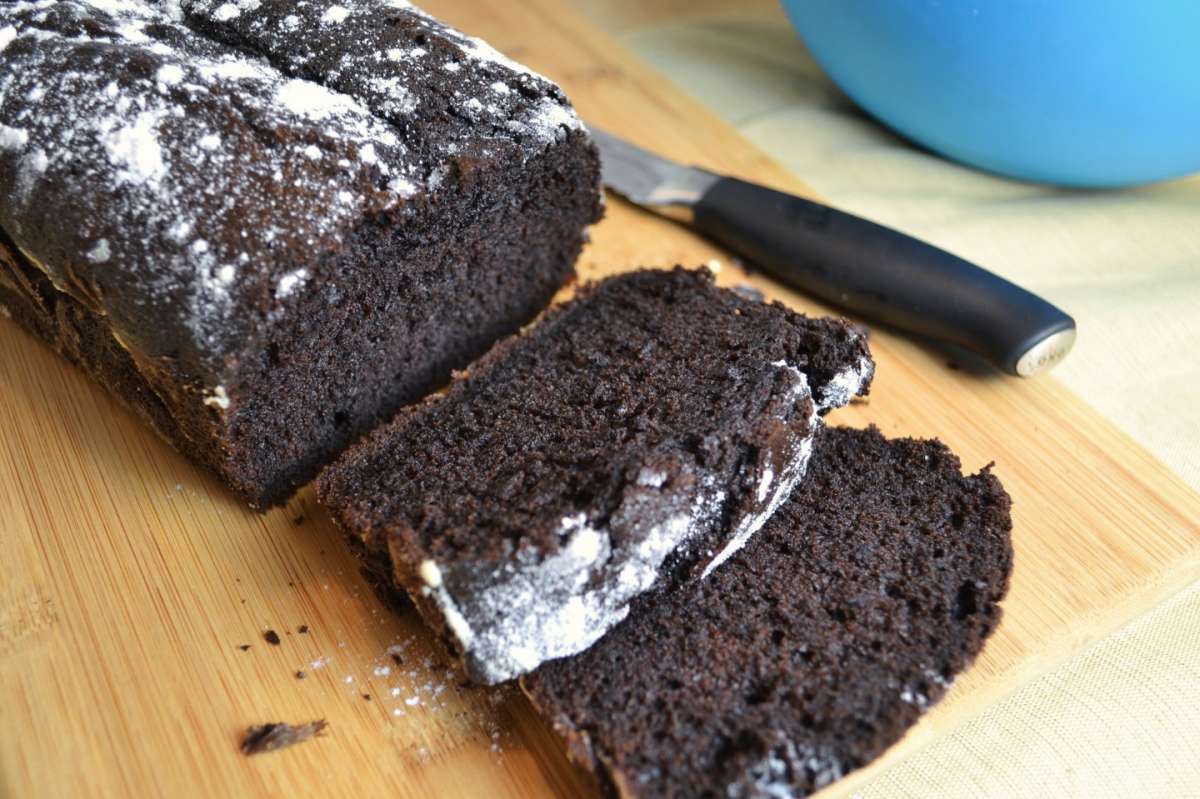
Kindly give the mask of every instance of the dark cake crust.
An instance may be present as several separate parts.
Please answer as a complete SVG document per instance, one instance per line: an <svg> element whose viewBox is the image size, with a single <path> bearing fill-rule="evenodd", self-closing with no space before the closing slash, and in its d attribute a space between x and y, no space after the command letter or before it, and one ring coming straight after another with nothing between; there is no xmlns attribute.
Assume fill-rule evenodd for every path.
<svg viewBox="0 0 1200 799"><path fill-rule="evenodd" d="M775 797L808 795L877 757L941 697L953 678L973 660L998 622L1012 566L1010 499L990 470L962 477L958 459L939 441L887 440L873 429L823 429L806 479L749 545L707 580L669 592L655 591L636 600L628 618L585 653L547 664L521 681L529 697L567 742L573 759L597 773L611 794L627 797Z"/></svg>
<svg viewBox="0 0 1200 799"><path fill-rule="evenodd" d="M808 319L779 305L766 305L714 287L710 273L680 269L625 274L582 289L577 299L555 309L525 334L502 343L443 395L402 413L322 473L317 492L338 523L358 540L374 575L392 573L471 677L488 684L517 676L549 658L581 650L624 616L630 599L659 580L685 580L715 568L744 544L802 474L828 387L837 382L853 393L866 390L871 364L861 331L842 321ZM808 375L830 374L810 387Z"/></svg>
<svg viewBox="0 0 1200 799"><path fill-rule="evenodd" d="M17 319L108 385L138 390L122 398L134 407L161 406L175 422L154 424L176 446L216 470L235 490L260 508L281 502L336 452L406 403L418 398L540 311L570 275L587 226L601 215L598 158L586 132L557 87L417 10L379 1L254 4L130 2L103 8L66 0L0 5L0 212L8 303ZM75 330L110 337L128 356L100 355L110 344L72 347L50 306L71 307ZM31 298L29 280L54 287Z"/></svg>

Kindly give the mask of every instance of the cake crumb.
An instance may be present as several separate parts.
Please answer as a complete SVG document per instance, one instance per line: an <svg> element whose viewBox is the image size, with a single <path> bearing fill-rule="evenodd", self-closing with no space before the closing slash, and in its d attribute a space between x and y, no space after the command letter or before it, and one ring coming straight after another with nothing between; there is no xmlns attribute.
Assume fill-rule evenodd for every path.
<svg viewBox="0 0 1200 799"><path fill-rule="evenodd" d="M302 624L297 628L297 632L301 634L309 634L309 626L306 624Z"/></svg>
<svg viewBox="0 0 1200 799"><path fill-rule="evenodd" d="M281 640L277 632L272 629L267 629L263 635L264 639L270 644L276 646L280 645Z"/></svg>
<svg viewBox="0 0 1200 799"><path fill-rule="evenodd" d="M240 746L240 751L245 755L252 755L276 750L309 740L324 731L328 725L326 720L322 719L304 725L294 726L284 723L269 723L248 728Z"/></svg>
<svg viewBox="0 0 1200 799"><path fill-rule="evenodd" d="M239 649L244 652L249 650L252 646L249 644L242 644L237 646Z"/></svg>

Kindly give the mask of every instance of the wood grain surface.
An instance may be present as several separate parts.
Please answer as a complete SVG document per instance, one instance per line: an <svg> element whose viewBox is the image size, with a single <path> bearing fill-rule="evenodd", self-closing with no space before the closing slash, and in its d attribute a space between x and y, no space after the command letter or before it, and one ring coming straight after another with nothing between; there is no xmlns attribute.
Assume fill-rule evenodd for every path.
<svg viewBox="0 0 1200 799"><path fill-rule="evenodd" d="M340 538L307 489L283 509L261 517L247 511L214 480L187 463L84 377L13 325L0 319L0 796L587 796L593 791L519 693L468 688L440 663L417 617L387 612L367 588ZM884 763L911 755L990 704L1200 576L1200 500L1155 461L1052 380L1019 381L948 364L948 355L875 331L878 375L870 401L837 414L842 424L877 424L889 435L940 436L975 470L991 460L1014 498L1016 567L1003 623L977 663L911 733L878 763L828 789L831 795L845 795ZM673 156L795 191L805 188L558 0L505 4L429 0L427 8L561 82L587 118ZM696 264L719 258L723 284L748 282L806 312L823 309L759 276L747 276L724 254L685 231L614 200L579 265L585 279L643 265ZM246 726L273 721L301 722L328 719L325 735L281 752L245 758L237 748ZM279 633L278 646L263 639L267 629Z"/></svg>

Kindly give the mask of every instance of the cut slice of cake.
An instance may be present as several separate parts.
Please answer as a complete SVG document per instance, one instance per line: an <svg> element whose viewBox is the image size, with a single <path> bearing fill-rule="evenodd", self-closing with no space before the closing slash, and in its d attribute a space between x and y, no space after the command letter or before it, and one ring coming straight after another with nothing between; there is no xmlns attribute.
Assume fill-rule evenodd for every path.
<svg viewBox="0 0 1200 799"><path fill-rule="evenodd" d="M251 2L66 1L0 3L0 308L100 381L184 453L210 468L251 504L261 509L284 501L348 444L428 392L540 313L571 275L588 227L600 217L599 160L590 137L559 87L409 5L385 0L255 0Z"/></svg>
<svg viewBox="0 0 1200 799"><path fill-rule="evenodd" d="M550 312L540 324L499 346L442 395L409 410L353 448L321 476L318 496L361 549L380 583L404 588L472 679L493 684L525 673L544 661L582 651L626 615L629 601L660 579L681 580L706 574L743 546L803 475L821 411L867 389L872 366L862 331L845 321L807 318L778 304L767 305L716 287L708 271L677 270L629 273L583 289L577 299Z"/></svg>
<svg viewBox="0 0 1200 799"><path fill-rule="evenodd" d="M938 441L886 440L876 430L822 429L806 479L752 541L710 578L668 591L653 591L635 600L628 618L585 653L547 664L521 680L528 696L567 741L573 759L594 770L610 793L624 797L797 797L809 794L874 759L905 732L973 659L998 623L1012 565L1010 499L990 471L964 478L957 458Z"/></svg>

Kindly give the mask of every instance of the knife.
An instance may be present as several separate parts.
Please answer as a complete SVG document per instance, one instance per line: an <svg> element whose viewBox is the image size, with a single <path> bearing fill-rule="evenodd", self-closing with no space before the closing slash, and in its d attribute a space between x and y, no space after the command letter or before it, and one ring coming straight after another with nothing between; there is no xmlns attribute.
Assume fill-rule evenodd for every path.
<svg viewBox="0 0 1200 799"><path fill-rule="evenodd" d="M786 284L852 312L909 332L957 345L973 351L1003 371L1026 378L1045 371L1065 357L1075 341L1076 325L1071 317L1047 301L978 266L934 246L878 224L822 204L698 168L677 164L594 127L590 128L601 153L603 181L611 189L636 204L694 227L698 232L742 256Z"/></svg>

